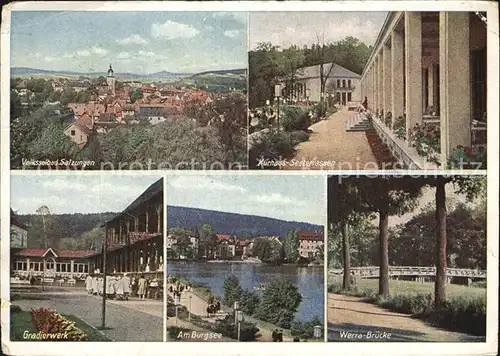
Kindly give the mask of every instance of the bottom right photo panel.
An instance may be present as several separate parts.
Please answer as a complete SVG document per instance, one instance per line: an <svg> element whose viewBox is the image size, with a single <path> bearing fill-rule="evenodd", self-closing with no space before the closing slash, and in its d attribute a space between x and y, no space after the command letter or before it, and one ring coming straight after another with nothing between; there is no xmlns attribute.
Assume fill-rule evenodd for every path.
<svg viewBox="0 0 500 356"><path fill-rule="evenodd" d="M486 176L395 176L384 175L380 176L328 176L327 307L328 341L338 342L387 341L404 342L486 342L486 295L487 285L486 262L487 249L486 240Z"/></svg>

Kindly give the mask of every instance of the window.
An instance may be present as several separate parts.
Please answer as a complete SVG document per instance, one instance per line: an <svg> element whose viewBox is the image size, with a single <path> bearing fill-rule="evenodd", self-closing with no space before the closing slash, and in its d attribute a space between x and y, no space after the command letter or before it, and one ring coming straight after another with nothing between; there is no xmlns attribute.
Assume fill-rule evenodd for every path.
<svg viewBox="0 0 500 356"><path fill-rule="evenodd" d="M75 136L76 133L75 130L71 130L71 136Z"/></svg>
<svg viewBox="0 0 500 356"><path fill-rule="evenodd" d="M346 85L346 80L342 80L342 87L344 87L345 89Z"/></svg>
<svg viewBox="0 0 500 356"><path fill-rule="evenodd" d="M29 269L32 270L34 269L34 263L31 262L30 265Z"/></svg>
<svg viewBox="0 0 500 356"><path fill-rule="evenodd" d="M352 94L353 93L349 92L347 94L347 100L349 103L352 99Z"/></svg>
<svg viewBox="0 0 500 356"><path fill-rule="evenodd" d="M61 272L61 263L56 263L56 272Z"/></svg>
<svg viewBox="0 0 500 356"><path fill-rule="evenodd" d="M34 263L34 271L39 271L39 263Z"/></svg>
<svg viewBox="0 0 500 356"><path fill-rule="evenodd" d="M422 71L422 78L423 84L422 88L423 94L422 92L423 98L423 107L424 111L428 108L429 104L429 79L428 81L429 75L429 70L425 67Z"/></svg>
<svg viewBox="0 0 500 356"><path fill-rule="evenodd" d="M60 264L61 268L61 272L66 272L66 263L62 263Z"/></svg>
<svg viewBox="0 0 500 356"><path fill-rule="evenodd" d="M348 87L351 88L351 80L348 80Z"/></svg>
<svg viewBox="0 0 500 356"><path fill-rule="evenodd" d="M337 87L340 87L341 86L340 82L341 82L339 78L337 81Z"/></svg>
<svg viewBox="0 0 500 356"><path fill-rule="evenodd" d="M471 51L471 91L472 101L471 106L473 118L480 121L484 121L483 117L486 111L486 53L485 49L475 51Z"/></svg>

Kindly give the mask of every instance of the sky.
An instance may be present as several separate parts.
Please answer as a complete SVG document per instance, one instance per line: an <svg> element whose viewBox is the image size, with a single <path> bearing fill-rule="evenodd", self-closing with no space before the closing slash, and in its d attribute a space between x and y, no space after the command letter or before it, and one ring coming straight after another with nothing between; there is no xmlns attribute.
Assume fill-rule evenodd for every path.
<svg viewBox="0 0 500 356"><path fill-rule="evenodd" d="M317 42L317 34L325 34L325 43L337 41L349 36L355 37L369 45L373 45L385 20L387 12L272 12L252 12L249 19L249 43L250 49L254 49L260 42L270 42L283 48L295 45L302 47L307 44L309 46Z"/></svg>
<svg viewBox="0 0 500 356"><path fill-rule="evenodd" d="M247 31L248 27L247 12L133 12L122 11L99 12L67 11L63 12L49 11L13 11L11 23L11 67L28 67L49 70L84 72L105 72L111 63L116 73L128 72L142 74L154 73L160 71L196 73L210 70L247 68Z"/></svg>
<svg viewBox="0 0 500 356"><path fill-rule="evenodd" d="M324 225L326 217L325 196L325 178L321 176L301 175L283 176L261 174L257 175L195 176L178 176L168 177L166 195L167 205L181 206L195 208L268 217L284 220Z"/></svg>
<svg viewBox="0 0 500 356"><path fill-rule="evenodd" d="M160 178L156 176L127 176L105 175L100 176L78 175L37 175L23 176L15 175L11 176L11 208L19 214L35 214L37 209L44 205L48 207L51 213L55 214L76 213L85 213L121 212L150 186Z"/></svg>

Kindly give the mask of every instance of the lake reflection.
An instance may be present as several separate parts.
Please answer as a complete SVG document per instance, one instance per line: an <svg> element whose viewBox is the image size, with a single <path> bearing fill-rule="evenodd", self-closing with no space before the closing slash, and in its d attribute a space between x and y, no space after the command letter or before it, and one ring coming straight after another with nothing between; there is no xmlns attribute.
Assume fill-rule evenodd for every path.
<svg viewBox="0 0 500 356"><path fill-rule="evenodd" d="M258 287L261 283L266 285L277 278L285 278L290 280L297 285L303 298L295 317L296 321L309 321L312 317L317 316L322 320L324 319L324 271L323 267L276 266L238 263L223 263L188 262L167 261L167 274L174 276L188 279L200 283L206 284L216 296L222 296L224 280L232 274L236 276L239 280L240 284L243 289L254 290L254 287Z"/></svg>

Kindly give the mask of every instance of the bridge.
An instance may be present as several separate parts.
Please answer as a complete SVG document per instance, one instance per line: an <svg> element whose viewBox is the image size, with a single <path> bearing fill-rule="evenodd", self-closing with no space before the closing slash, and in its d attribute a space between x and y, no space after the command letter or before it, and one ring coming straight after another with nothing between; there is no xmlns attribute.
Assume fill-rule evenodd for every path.
<svg viewBox="0 0 500 356"><path fill-rule="evenodd" d="M417 277L434 277L436 274L436 267L397 266L389 266L389 277L398 277L402 276ZM458 277L476 279L486 279L486 271L484 270L456 268L447 268L446 275L448 277ZM356 278L379 278L380 266L367 266L365 267L351 267L351 274ZM343 275L343 269L328 269L328 275L332 277Z"/></svg>

